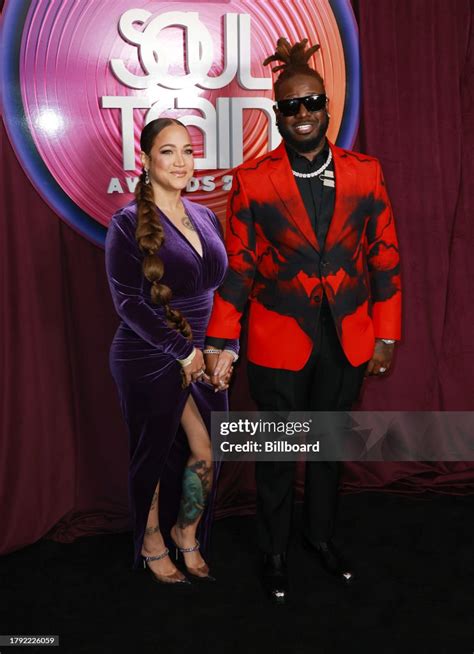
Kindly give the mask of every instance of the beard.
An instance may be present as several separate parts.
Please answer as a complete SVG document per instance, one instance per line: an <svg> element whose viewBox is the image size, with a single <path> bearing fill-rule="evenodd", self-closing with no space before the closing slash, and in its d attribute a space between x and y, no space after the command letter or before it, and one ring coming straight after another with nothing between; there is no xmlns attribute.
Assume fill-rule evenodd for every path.
<svg viewBox="0 0 474 654"><path fill-rule="evenodd" d="M300 153L307 153L317 149L324 139L329 124L329 120L326 114L326 119L321 124L316 134L312 137L305 140L301 140L295 137L289 128L280 121L276 121L277 128L284 141L295 150Z"/></svg>

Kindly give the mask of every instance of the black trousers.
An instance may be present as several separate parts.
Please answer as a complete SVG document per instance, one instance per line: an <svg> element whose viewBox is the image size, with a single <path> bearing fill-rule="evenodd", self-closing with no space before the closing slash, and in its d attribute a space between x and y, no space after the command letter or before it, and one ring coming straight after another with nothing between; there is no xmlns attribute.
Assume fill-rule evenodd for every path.
<svg viewBox="0 0 474 654"><path fill-rule="evenodd" d="M359 395L367 363L354 367L348 361L339 342L329 307L324 302L320 315L319 326L312 353L304 368L297 372L263 367L248 362L249 387L252 397L260 410L273 411L299 410L304 411L348 411ZM292 516L295 461L256 462L258 545L264 553L283 553L287 550ZM303 529L306 537L313 543L329 540L333 534L337 505L337 497L340 462L322 462L306 461L305 475Z"/></svg>

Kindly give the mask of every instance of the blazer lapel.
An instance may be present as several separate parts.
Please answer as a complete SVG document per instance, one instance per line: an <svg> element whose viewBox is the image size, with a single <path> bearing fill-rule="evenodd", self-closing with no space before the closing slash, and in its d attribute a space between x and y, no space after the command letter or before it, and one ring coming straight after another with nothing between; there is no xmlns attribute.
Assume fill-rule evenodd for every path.
<svg viewBox="0 0 474 654"><path fill-rule="evenodd" d="M289 219L308 241L315 250L320 250L316 235L306 210L291 169L283 141L274 152L277 158L272 161L273 170L269 173L269 178L273 185L275 191L281 200L285 215Z"/></svg>
<svg viewBox="0 0 474 654"><path fill-rule="evenodd" d="M347 200L353 197L356 192L357 179L351 162L344 150L329 143L333 156L335 183L335 201L333 215L328 228L325 243L325 250L330 248L338 241L338 236L341 232L348 217Z"/></svg>

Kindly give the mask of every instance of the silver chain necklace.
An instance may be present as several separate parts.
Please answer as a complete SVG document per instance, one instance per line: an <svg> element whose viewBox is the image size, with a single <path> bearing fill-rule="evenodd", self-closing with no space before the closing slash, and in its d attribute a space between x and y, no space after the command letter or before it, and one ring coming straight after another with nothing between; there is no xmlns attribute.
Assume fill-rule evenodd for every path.
<svg viewBox="0 0 474 654"><path fill-rule="evenodd" d="M295 177L304 178L311 178L315 177L324 172L331 162L332 158L332 151L329 149L328 157L325 163L317 170L310 173L302 173L292 170Z"/></svg>

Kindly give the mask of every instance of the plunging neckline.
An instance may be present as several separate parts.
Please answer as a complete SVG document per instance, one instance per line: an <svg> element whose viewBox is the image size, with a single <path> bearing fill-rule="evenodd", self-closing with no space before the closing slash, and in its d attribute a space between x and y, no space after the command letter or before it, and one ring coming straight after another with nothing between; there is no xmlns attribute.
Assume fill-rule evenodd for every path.
<svg viewBox="0 0 474 654"><path fill-rule="evenodd" d="M202 255L187 237L174 223L164 212L163 210L158 207L158 209L168 222L181 236L187 243L192 249L202 262L204 255L204 241L201 234L187 209L184 199L182 199L183 206L185 210L185 214L193 226L196 233L198 237L202 252Z"/></svg>

